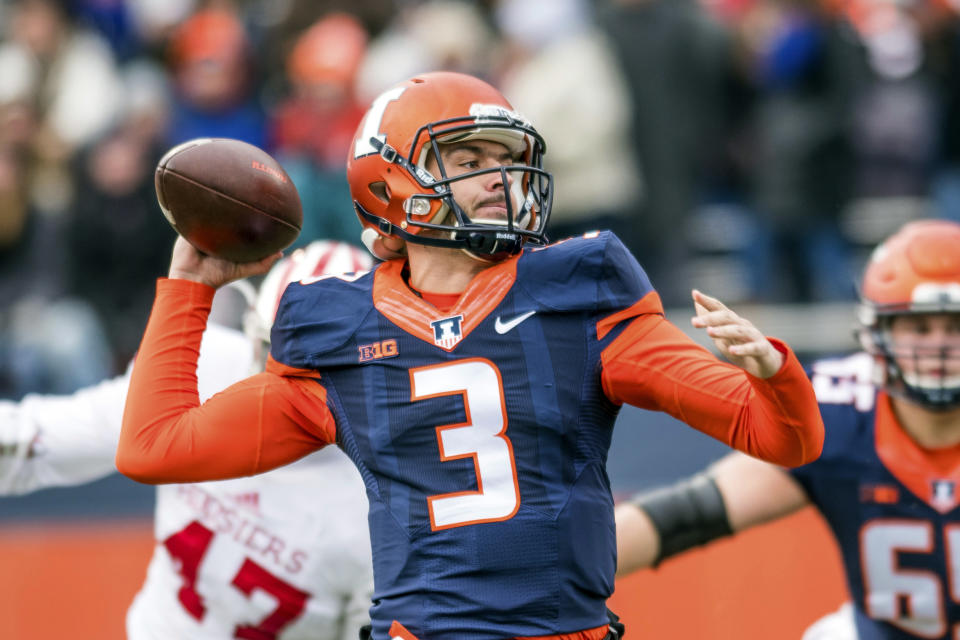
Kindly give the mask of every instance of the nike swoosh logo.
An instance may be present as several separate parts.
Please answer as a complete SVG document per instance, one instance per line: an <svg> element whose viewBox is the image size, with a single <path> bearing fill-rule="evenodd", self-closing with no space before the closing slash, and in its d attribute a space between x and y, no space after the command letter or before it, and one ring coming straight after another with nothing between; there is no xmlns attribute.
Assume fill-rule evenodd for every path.
<svg viewBox="0 0 960 640"><path fill-rule="evenodd" d="M501 317L497 317L495 323L495 329L498 334L505 334L536 313L536 310L532 310L505 322L501 321Z"/></svg>

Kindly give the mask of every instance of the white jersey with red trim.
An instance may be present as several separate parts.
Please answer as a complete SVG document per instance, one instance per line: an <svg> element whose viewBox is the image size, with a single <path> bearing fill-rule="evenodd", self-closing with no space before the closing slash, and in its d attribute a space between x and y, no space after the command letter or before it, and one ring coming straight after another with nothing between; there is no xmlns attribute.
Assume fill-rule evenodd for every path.
<svg viewBox="0 0 960 640"><path fill-rule="evenodd" d="M22 494L49 487L78 485L104 477L116 471L114 461L128 385L128 375L107 380L69 395L28 395L18 402L0 400L0 495ZM200 396L205 398L249 374L253 365L252 348L243 333L211 323L204 334L198 365L198 385Z"/></svg>
<svg viewBox="0 0 960 640"><path fill-rule="evenodd" d="M127 632L130 640L240 638L292 640L356 639L359 627L367 622L373 585L364 486L354 466L341 452L331 446L292 465L258 476L228 481L158 487L155 520L156 545L144 583L127 616ZM112 473L127 389L126 375L67 396L30 396L21 401L0 403L0 494L24 493L46 487L82 484ZM252 346L241 333L211 324L205 333L197 368L201 400L249 374L253 366Z"/></svg>
<svg viewBox="0 0 960 640"><path fill-rule="evenodd" d="M367 622L373 586L364 489L356 468L339 450L328 448L280 470L246 479L158 487L155 531L157 546L150 564L147 581L133 603L126 622L130 640L182 638L278 638L283 640L356 639L359 627Z"/></svg>

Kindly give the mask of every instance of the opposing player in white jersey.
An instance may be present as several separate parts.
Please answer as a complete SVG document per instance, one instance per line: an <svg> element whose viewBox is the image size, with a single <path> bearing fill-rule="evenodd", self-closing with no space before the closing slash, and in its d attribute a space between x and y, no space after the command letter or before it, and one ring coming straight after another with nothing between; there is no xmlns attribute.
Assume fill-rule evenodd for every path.
<svg viewBox="0 0 960 640"><path fill-rule="evenodd" d="M132 640L238 638L292 640L354 640L365 623L373 586L364 486L353 464L338 449L331 447L267 474L227 481L158 486L155 517L156 545L144 584L127 614L127 635ZM81 484L112 473L128 381L125 375L68 396L28 396L18 403L0 402L0 494L24 493L45 487ZM198 367L199 393L205 399L262 366L270 326L282 291L288 283L310 277L363 270L371 266L368 254L343 243L317 241L278 262L263 282L255 305L244 320L246 334L211 324L204 335ZM317 487L336 486L336 491L317 491Z"/></svg>

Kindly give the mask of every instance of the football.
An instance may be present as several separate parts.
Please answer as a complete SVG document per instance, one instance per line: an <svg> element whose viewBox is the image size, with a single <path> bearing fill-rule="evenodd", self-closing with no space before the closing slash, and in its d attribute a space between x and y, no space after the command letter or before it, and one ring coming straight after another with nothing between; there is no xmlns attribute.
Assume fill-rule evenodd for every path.
<svg viewBox="0 0 960 640"><path fill-rule="evenodd" d="M177 232L201 252L235 262L255 262L285 248L294 242L302 227L302 207L296 187L278 162L259 147L237 140L222 138L204 138L189 141L170 149L159 162L155 174L155 185L158 201L165 217Z"/></svg>

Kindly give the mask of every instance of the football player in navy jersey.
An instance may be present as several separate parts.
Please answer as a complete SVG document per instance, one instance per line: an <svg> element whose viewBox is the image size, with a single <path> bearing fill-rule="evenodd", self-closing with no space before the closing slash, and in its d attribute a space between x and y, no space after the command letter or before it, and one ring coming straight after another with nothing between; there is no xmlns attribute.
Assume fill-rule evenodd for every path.
<svg viewBox="0 0 960 640"><path fill-rule="evenodd" d="M840 546L852 603L809 630L806 638L877 640L919 638L953 640L960 637L960 440L960 224L933 220L909 223L875 250L863 276L858 331L865 353L813 363L811 377L827 430L822 456L817 461L788 471L735 452L722 459L705 472L663 490L645 493L617 507L619 574L649 566L695 545L790 514L812 503L824 516Z"/></svg>
<svg viewBox="0 0 960 640"><path fill-rule="evenodd" d="M604 605L612 591L616 559L613 503L605 467L614 422L622 402L669 413L733 447L789 467L811 462L821 453L823 430L812 388L792 352L711 297L695 292L695 326L705 329L732 364L721 362L666 321L657 295L641 268L618 239L606 231L546 246L544 232L552 200L552 178L541 166L545 143L494 87L468 75L440 72L421 75L388 90L373 102L353 141L347 172L365 245L384 262L365 275L303 280L287 288L276 314L267 369L200 404L196 397L195 353L214 289L232 279L262 272L272 260L242 266L201 254L178 238L168 278L162 280L132 376L117 459L118 469L137 480L154 483L208 480L262 472L334 443L354 461L366 483L375 575L371 638L478 640L517 638L592 640L616 637Z"/></svg>

